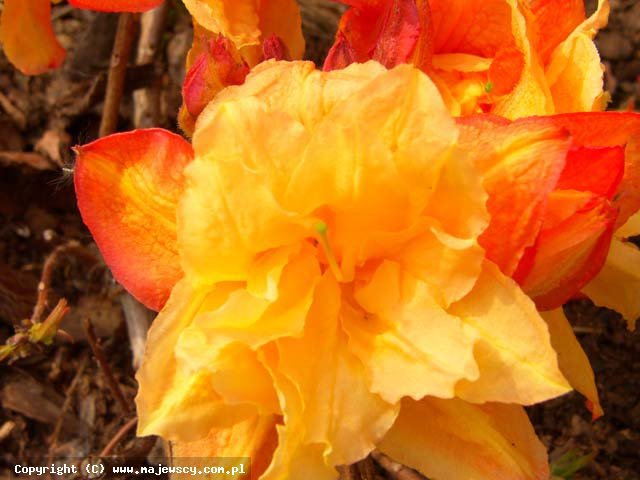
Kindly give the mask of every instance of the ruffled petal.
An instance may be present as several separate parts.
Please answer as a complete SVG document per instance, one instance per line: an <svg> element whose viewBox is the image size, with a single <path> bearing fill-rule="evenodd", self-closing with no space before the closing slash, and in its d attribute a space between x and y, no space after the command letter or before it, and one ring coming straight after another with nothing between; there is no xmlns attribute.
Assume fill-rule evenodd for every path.
<svg viewBox="0 0 640 480"><path fill-rule="evenodd" d="M346 334L342 331L340 319L341 293L338 284L330 273L324 275L316 291L303 336L299 339L291 338L279 340L277 346L279 357L277 369L295 385L302 405L301 415L305 431L303 444L321 444L323 461L330 466L350 464L366 456L375 446L395 420L397 408L370 391L367 384L363 365L348 351ZM316 352L309 356L310 351Z"/></svg>
<svg viewBox="0 0 640 480"><path fill-rule="evenodd" d="M460 319L448 314L434 299L429 286L402 271L400 264L384 261L367 282L356 288L354 295L357 305L343 307L344 327L349 337L349 348L365 365L370 382L369 389L391 403L397 403L404 395L419 399L427 395L449 398L453 397L456 383L462 379L475 380L478 376L478 370L473 353L473 347L476 341L476 334L472 329L468 329Z"/></svg>
<svg viewBox="0 0 640 480"><path fill-rule="evenodd" d="M394 459L432 478L452 480L487 479L532 480L548 480L549 470L545 448L538 439L524 410L521 406L493 403L474 405L458 399L445 400L428 397L418 402L407 400L403 401L399 417L379 446L380 450Z"/></svg>
<svg viewBox="0 0 640 480"><path fill-rule="evenodd" d="M225 428L258 414L257 408L250 404L231 405L225 403L215 389L213 372L205 369L194 371L186 369L178 362L174 349L181 334L203 308L224 303L233 286L223 286L211 292L194 286L184 278L175 286L165 307L155 320L149 332L143 365L136 375L139 387L136 403L138 415L138 434L142 436L156 434L173 441L187 442L203 439L214 427Z"/></svg>
<svg viewBox="0 0 640 480"><path fill-rule="evenodd" d="M541 314L548 326L552 345L558 354L558 363L561 371L575 390L587 397L587 405L592 414L594 419L598 418L603 415L593 371L588 358L577 339L568 320L565 316L563 310L561 308L547 312Z"/></svg>
<svg viewBox="0 0 640 480"><path fill-rule="evenodd" d="M510 278L505 277L493 263L486 261L481 275L472 291L463 299L450 307L449 313L460 317L464 323L475 330L479 338L475 348L475 357L480 369L480 377L474 381L460 380L455 392L460 398L476 403L495 401L528 405L549 399L565 393L571 388L559 370L556 354L551 345L547 326L531 301Z"/></svg>
<svg viewBox="0 0 640 480"><path fill-rule="evenodd" d="M118 281L139 300L150 308L160 310L174 285L182 276L178 251L176 224L177 201L184 188L183 168L193 159L192 147L181 137L159 128L116 134L77 148L77 160L75 172L75 187L81 216L92 234L104 258Z"/></svg>
<svg viewBox="0 0 640 480"><path fill-rule="evenodd" d="M65 57L65 51L56 38L51 23L51 0L5 0L0 21L0 42L7 57L22 73L29 75L36 75L58 67L63 61Z"/></svg>

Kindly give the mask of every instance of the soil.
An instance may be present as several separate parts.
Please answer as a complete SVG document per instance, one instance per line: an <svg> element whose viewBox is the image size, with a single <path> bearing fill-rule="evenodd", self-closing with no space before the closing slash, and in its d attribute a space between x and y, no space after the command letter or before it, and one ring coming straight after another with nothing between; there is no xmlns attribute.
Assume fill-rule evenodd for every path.
<svg viewBox="0 0 640 480"><path fill-rule="evenodd" d="M45 262L54 253L47 312L63 297L72 307L62 327L74 339L57 338L52 344L25 351L25 357L0 369L0 479L9 479L14 464L38 465L57 458L82 458L99 453L134 416L131 410L136 389L132 356L124 315L132 313L124 294L104 265L76 209L71 177L72 157L71 146L89 142L97 137L107 70L117 17L72 9L63 2L53 7L55 29L69 56L62 69L37 77L21 76L0 56L0 345L5 343L33 311ZM580 395L572 394L529 409L530 416L553 461L568 452L590 457L590 462L573 477L577 480L640 480L640 332L629 332L617 314L582 301L565 307L595 372L605 415L593 423ZM191 41L191 22L178 1L172 2L154 62L129 69L125 97L120 110L118 130L135 128L131 90L142 86L159 94L155 125L175 130L185 55ZM612 110L633 107L640 95L640 4L632 0L613 0L610 26L600 34L597 41L606 69L606 85L612 96ZM327 3L324 7L322 26L306 15L305 24L311 46L308 56L321 59L332 36L337 8ZM160 441L135 438L130 430L112 450L123 458L144 457L149 451L160 452L167 446ZM125 400L118 402L103 369L94 361L83 324L83 319L90 318L113 376ZM390 476L377 467L377 476ZM588 8L593 9L595 1L587 1Z"/></svg>

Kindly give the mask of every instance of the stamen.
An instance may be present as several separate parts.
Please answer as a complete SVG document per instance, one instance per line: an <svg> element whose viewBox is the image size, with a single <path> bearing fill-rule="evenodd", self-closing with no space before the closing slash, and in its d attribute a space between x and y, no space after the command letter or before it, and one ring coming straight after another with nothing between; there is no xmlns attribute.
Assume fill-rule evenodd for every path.
<svg viewBox="0 0 640 480"><path fill-rule="evenodd" d="M338 281L342 281L342 273L338 264L335 257L328 240L328 226L325 222L321 221L315 225L315 229L318 234L319 240L322 247L326 256L331 270Z"/></svg>

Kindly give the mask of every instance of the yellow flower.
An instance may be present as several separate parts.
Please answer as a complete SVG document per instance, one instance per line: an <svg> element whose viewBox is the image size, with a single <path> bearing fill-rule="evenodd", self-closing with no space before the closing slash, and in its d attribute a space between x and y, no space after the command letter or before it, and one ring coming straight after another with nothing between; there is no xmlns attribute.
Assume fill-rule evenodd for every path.
<svg viewBox="0 0 640 480"><path fill-rule="evenodd" d="M199 116L193 138L193 158L185 141L155 129L106 138L79 149L76 183L81 213L118 278L144 301L151 297L157 306L164 303L159 292L172 291L150 331L145 361L138 375L139 435L157 434L177 443L175 455L252 456L255 479L336 479L336 466L358 461L376 447L428 475L456 479L481 478L548 479L547 457L521 406L558 396L571 389L558 367L547 326L528 297L488 259L477 241L489 222L482 174L475 166L492 151L459 142L459 129L428 76L408 64L389 71L373 61L324 74L309 62L268 62L256 66L243 85L224 89ZM548 136L524 136L521 147L538 151L538 142L553 142ZM179 264L183 277L161 266ZM154 275L145 281L145 269Z"/></svg>

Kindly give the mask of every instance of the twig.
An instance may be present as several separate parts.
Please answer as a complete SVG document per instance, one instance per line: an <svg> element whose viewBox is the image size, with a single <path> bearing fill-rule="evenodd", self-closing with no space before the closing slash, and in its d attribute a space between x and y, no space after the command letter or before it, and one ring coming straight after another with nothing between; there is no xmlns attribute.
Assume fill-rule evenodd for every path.
<svg viewBox="0 0 640 480"><path fill-rule="evenodd" d="M159 45L160 45L169 8L169 3L166 1L159 6L142 14L141 19L140 36L137 49L136 62L137 65L149 64L153 62L157 54ZM133 120L135 128L144 128L154 126L159 122L160 98L160 94L157 81L149 88L141 89L133 93L134 105L134 111Z"/></svg>
<svg viewBox="0 0 640 480"><path fill-rule="evenodd" d="M120 301L125 319L132 352L134 369L138 370L142 362L146 343L146 337L150 322L150 316L148 310L128 293L121 294Z"/></svg>
<svg viewBox="0 0 640 480"><path fill-rule="evenodd" d="M88 342L97 361L107 381L107 383L113 395L120 405L125 414L129 414L131 409L123 394L119 384L115 378L104 353L98 342L97 338L94 331L93 326L88 318L83 318L83 326L85 330Z"/></svg>
<svg viewBox="0 0 640 480"><path fill-rule="evenodd" d="M100 137L108 135L116 131L119 108L123 94L124 82L127 66L135 35L135 15L131 13L121 13L119 17L117 30L112 53L103 112L99 133Z"/></svg>
<svg viewBox="0 0 640 480"><path fill-rule="evenodd" d="M85 354L81 359L75 375L66 392L66 396L63 404L61 408L60 414L57 420L50 440L50 444L48 452L48 462L49 464L53 463L53 453L57 443L62 427L64 419L71 405L73 395L78 385L87 363L88 355Z"/></svg>
<svg viewBox="0 0 640 480"><path fill-rule="evenodd" d="M122 439L136 424L138 419L134 417L121 427L99 454L99 457L104 457L110 454L115 448Z"/></svg>
<svg viewBox="0 0 640 480"><path fill-rule="evenodd" d="M338 467L340 475L340 480L376 480L375 466L371 457L368 457L354 464Z"/></svg>
<svg viewBox="0 0 640 480"><path fill-rule="evenodd" d="M425 480L425 477L410 469L392 460L381 452L374 450L371 454L371 456L376 462L383 469L398 480Z"/></svg>
<svg viewBox="0 0 640 480"><path fill-rule="evenodd" d="M62 255L68 253L73 252L77 255L95 262L99 260L78 242L73 240L55 248L47 258L44 263L40 281L38 285L38 298L31 317L31 324L39 323L46 307L47 299L54 270Z"/></svg>

